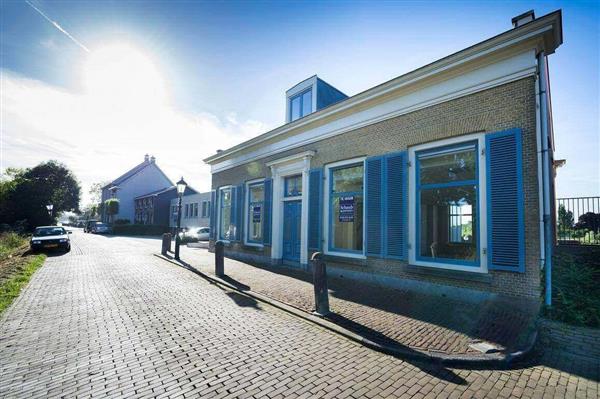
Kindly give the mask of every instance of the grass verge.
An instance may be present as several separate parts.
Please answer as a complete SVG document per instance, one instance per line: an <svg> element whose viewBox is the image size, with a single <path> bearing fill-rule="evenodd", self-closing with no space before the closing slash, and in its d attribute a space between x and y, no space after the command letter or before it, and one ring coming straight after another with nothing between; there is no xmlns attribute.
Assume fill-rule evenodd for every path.
<svg viewBox="0 0 600 399"><path fill-rule="evenodd" d="M22 289L29 281L34 272L43 265L46 256L42 254L38 255L32 254L28 251L28 246L26 238L13 233L9 233L0 235L0 316L19 295Z"/></svg>
<svg viewBox="0 0 600 399"><path fill-rule="evenodd" d="M21 290L29 281L31 277L37 269L41 267L46 259L45 255L41 254L28 257L30 258L24 266L18 270L18 272L1 283L0 284L0 315L4 312L19 295Z"/></svg>

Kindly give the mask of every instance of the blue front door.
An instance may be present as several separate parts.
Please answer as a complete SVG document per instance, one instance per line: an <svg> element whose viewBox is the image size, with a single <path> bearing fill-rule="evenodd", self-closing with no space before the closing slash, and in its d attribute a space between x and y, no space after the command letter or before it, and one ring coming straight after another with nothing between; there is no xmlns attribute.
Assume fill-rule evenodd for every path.
<svg viewBox="0 0 600 399"><path fill-rule="evenodd" d="M288 261L299 262L300 260L301 211L301 201L288 201L284 202L284 212L283 235L283 259Z"/></svg>

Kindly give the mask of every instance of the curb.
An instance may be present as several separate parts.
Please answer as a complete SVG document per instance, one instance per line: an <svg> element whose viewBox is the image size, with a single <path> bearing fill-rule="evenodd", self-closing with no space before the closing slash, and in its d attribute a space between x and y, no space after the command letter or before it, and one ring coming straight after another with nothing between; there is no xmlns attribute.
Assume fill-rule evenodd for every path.
<svg viewBox="0 0 600 399"><path fill-rule="evenodd" d="M418 360L447 366L471 368L507 368L515 362L525 360L532 352L538 339L538 327L536 322L532 333L529 335L525 348L511 353L501 355L497 354L465 355L450 355L442 353L425 351L414 349L403 349L377 343L361 335L355 333L341 326L313 313L309 313L286 303L250 290L243 290L214 276L202 272L191 266L159 254L152 254L156 257L195 273L215 284L222 286L279 309L310 322L376 351L402 359Z"/></svg>

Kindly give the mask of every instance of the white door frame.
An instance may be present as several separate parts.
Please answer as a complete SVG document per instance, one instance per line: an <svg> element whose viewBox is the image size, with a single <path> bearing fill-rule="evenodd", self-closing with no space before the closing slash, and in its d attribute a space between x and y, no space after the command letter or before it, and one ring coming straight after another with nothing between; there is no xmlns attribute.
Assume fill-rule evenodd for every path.
<svg viewBox="0 0 600 399"><path fill-rule="evenodd" d="M308 204L309 173L310 167L310 162L315 153L313 150L304 152L273 161L266 164L270 168L273 181L272 212L272 237L271 258L276 264L282 260L283 252L283 214L284 192L284 179L289 176L302 174L302 193L299 199L301 199L301 236L300 263L303 265L308 264L308 217L309 213Z"/></svg>

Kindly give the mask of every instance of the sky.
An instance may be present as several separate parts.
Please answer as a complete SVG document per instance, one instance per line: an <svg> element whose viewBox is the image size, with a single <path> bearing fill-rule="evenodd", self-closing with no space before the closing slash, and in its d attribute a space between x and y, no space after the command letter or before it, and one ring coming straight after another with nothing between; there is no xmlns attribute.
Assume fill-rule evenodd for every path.
<svg viewBox="0 0 600 399"><path fill-rule="evenodd" d="M283 124L285 119L285 91L303 79L316 74L350 96L510 29L512 17L533 8L538 17L560 8L563 12L564 43L549 59L557 159L568 160L557 176L557 196L564 197L600 195L600 3L596 1L446 1L442 2L406 1L387 2L365 1L306 2L282 1L239 2L163 1L97 1L1 0L0 47L0 135L0 168L33 166L48 159L57 159L72 169L82 184L83 205L91 199L87 191L92 183L110 181L142 161L145 153L156 156L157 163L174 182L182 175L192 187L202 191L210 190L210 169L201 159Z"/></svg>

